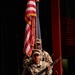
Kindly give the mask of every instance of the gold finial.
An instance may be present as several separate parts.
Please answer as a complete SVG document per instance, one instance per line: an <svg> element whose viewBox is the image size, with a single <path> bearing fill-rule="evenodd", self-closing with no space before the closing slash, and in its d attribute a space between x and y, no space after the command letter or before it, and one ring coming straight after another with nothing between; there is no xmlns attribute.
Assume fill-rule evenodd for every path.
<svg viewBox="0 0 75 75"><path fill-rule="evenodd" d="M39 2L41 0L36 0L36 2Z"/></svg>

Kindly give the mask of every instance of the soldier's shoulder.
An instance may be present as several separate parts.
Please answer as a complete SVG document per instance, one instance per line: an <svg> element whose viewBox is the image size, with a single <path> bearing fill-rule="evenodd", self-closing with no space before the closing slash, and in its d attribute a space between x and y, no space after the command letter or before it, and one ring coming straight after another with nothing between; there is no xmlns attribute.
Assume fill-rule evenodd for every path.
<svg viewBox="0 0 75 75"><path fill-rule="evenodd" d="M44 50L43 53L47 55L49 55L49 52L48 52Z"/></svg>
<svg viewBox="0 0 75 75"><path fill-rule="evenodd" d="M23 63L23 67L25 67L31 65L32 62L32 58L28 58L30 59L25 59L25 61Z"/></svg>
<svg viewBox="0 0 75 75"><path fill-rule="evenodd" d="M42 65L46 66L46 65L50 64L48 62L44 61L42 61Z"/></svg>

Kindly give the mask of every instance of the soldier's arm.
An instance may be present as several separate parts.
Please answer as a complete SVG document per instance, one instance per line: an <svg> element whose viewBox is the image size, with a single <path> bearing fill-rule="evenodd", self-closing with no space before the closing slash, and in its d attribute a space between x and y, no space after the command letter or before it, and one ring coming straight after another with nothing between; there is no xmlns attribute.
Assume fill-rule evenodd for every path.
<svg viewBox="0 0 75 75"><path fill-rule="evenodd" d="M52 71L53 66L51 66L48 64L47 66L48 70L47 71L47 75L52 75L53 71L53 69Z"/></svg>
<svg viewBox="0 0 75 75"><path fill-rule="evenodd" d="M50 63L54 63L53 62L52 58L48 52L44 51L45 55L45 61Z"/></svg>
<svg viewBox="0 0 75 75"><path fill-rule="evenodd" d="M47 75L52 75L53 71L52 69L47 71Z"/></svg>
<svg viewBox="0 0 75 75"><path fill-rule="evenodd" d="M53 61L50 55L49 56L49 52L47 56L49 60L48 61L50 64L54 62ZM53 69L53 66L51 66L51 69ZM50 72L51 72L51 71L50 70Z"/></svg>
<svg viewBox="0 0 75 75"><path fill-rule="evenodd" d="M22 74L23 75L33 75L30 69L30 67L26 66L23 71Z"/></svg>
<svg viewBox="0 0 75 75"><path fill-rule="evenodd" d="M53 62L52 58L48 52L45 52L47 60L46 58L46 62L50 63L49 64L49 66L52 62L53 64ZM52 75L53 71L53 66L50 66L50 68L47 72L47 75Z"/></svg>

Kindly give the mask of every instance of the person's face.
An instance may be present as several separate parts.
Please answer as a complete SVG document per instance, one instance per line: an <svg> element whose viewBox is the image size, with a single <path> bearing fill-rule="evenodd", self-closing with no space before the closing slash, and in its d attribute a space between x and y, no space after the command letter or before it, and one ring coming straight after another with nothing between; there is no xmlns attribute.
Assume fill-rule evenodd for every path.
<svg viewBox="0 0 75 75"><path fill-rule="evenodd" d="M42 45L41 44L37 43L37 49L41 49L42 47Z"/></svg>
<svg viewBox="0 0 75 75"><path fill-rule="evenodd" d="M38 64L39 63L41 59L41 55L39 54L34 54L32 57L32 58L34 62L34 63Z"/></svg>

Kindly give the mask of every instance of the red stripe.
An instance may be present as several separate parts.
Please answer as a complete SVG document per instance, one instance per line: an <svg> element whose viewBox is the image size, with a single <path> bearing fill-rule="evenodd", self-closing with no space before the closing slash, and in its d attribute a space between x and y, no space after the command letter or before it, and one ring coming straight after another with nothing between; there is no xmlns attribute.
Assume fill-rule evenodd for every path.
<svg viewBox="0 0 75 75"><path fill-rule="evenodd" d="M30 56L32 52L32 48L31 47L28 53L29 57Z"/></svg>
<svg viewBox="0 0 75 75"><path fill-rule="evenodd" d="M35 0L28 0L28 3L30 1L34 1L35 3Z"/></svg>
<svg viewBox="0 0 75 75"><path fill-rule="evenodd" d="M31 43L34 44L35 38L35 17L32 17L32 23L31 21L32 26L31 29L32 27L31 32L32 30L31 34L31 38L32 36L31 41L32 39Z"/></svg>
<svg viewBox="0 0 75 75"><path fill-rule="evenodd" d="M32 7L36 9L36 5L32 4L28 4L27 6L27 10L29 7Z"/></svg>
<svg viewBox="0 0 75 75"><path fill-rule="evenodd" d="M25 37L26 39L27 35L30 31L30 25L27 30L26 28ZM25 40L25 39L24 38L24 40Z"/></svg>
<svg viewBox="0 0 75 75"><path fill-rule="evenodd" d="M27 16L29 14L34 14L35 16L36 12L32 10L31 11L27 11L25 15Z"/></svg>
<svg viewBox="0 0 75 75"><path fill-rule="evenodd" d="M24 47L27 48L27 47L30 42L30 37L27 42L26 42Z"/></svg>
<svg viewBox="0 0 75 75"><path fill-rule="evenodd" d="M27 31L26 29L25 39L28 38L27 36L30 31L30 27L28 27ZM25 40L26 42L24 47L27 48L27 47L30 42L30 36L28 40L29 41Z"/></svg>

